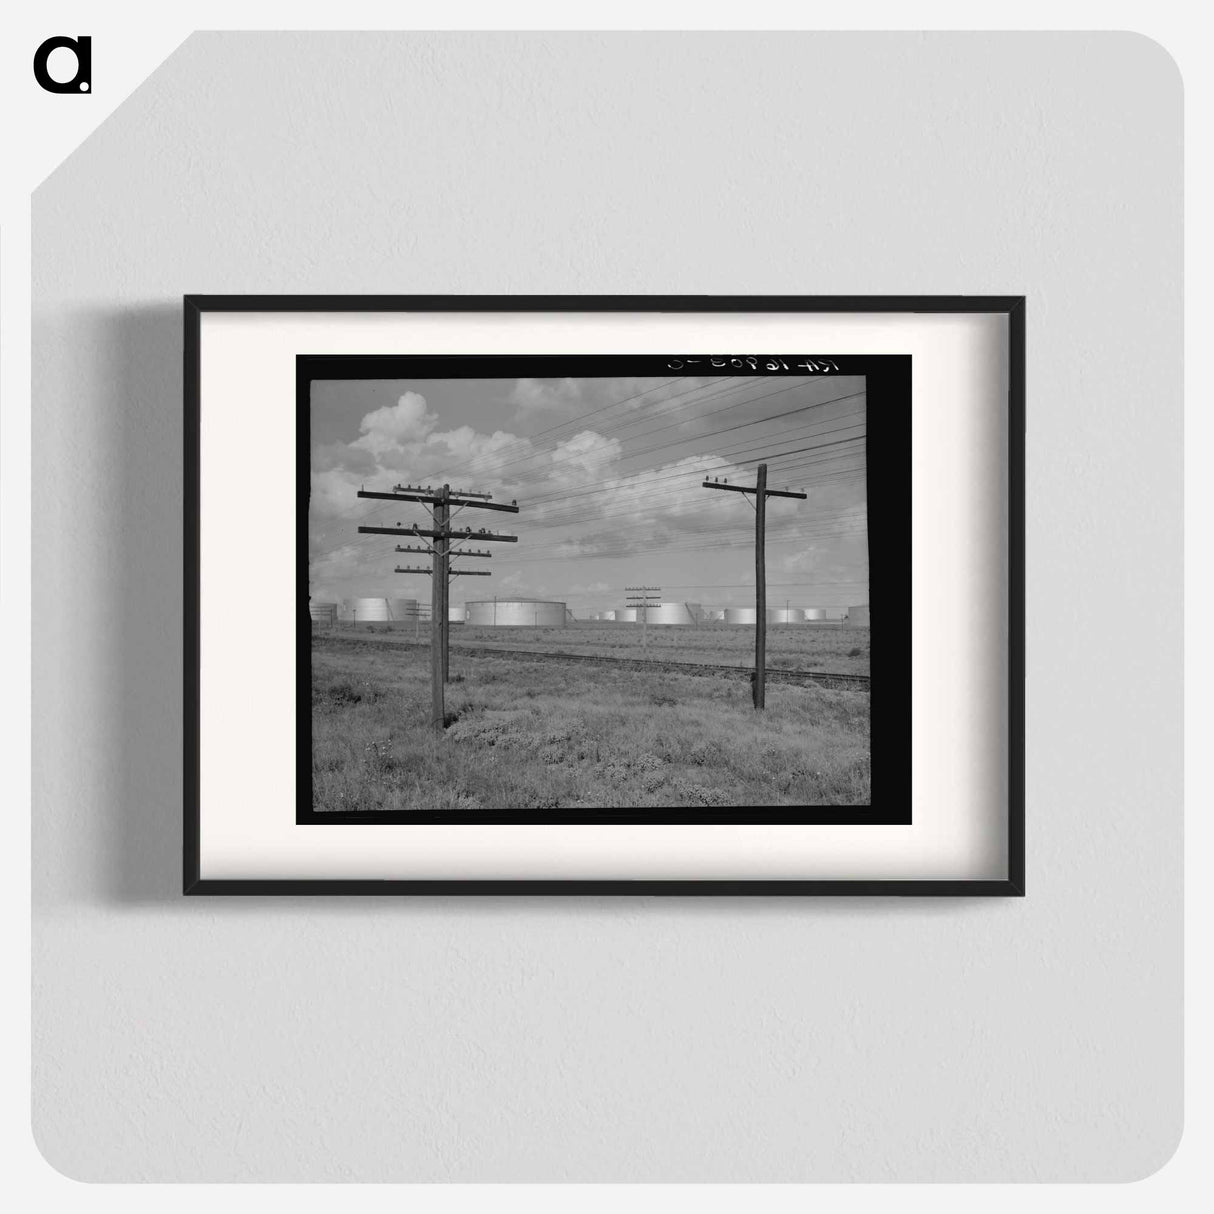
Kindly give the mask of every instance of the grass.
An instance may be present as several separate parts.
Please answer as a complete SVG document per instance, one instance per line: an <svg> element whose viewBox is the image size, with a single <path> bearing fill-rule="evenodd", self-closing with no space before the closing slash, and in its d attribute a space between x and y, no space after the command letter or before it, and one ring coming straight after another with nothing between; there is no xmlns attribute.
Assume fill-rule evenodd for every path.
<svg viewBox="0 0 1214 1214"><path fill-rule="evenodd" d="M312 653L313 802L316 810L581 809L676 806L867 804L870 785L868 693L768 684L766 713L754 713L746 679L581 668L542 660L453 658L446 702L449 726L441 737L430 728L429 655L423 650L393 648L390 657L373 639L354 645L316 637Z"/></svg>
<svg viewBox="0 0 1214 1214"><path fill-rule="evenodd" d="M648 627L647 646L642 650L642 630L639 625L583 622L565 628L523 627L469 627L454 623L451 628L452 646L472 644L492 648L521 649L634 658L662 658L687 662L747 664L754 660L754 627L717 624ZM869 630L865 628L843 628L834 625L770 626L767 631L767 666L774 669L821 670L839 673L869 674ZM382 624L359 626L340 625L332 635L428 642L429 625L418 631L412 624Z"/></svg>

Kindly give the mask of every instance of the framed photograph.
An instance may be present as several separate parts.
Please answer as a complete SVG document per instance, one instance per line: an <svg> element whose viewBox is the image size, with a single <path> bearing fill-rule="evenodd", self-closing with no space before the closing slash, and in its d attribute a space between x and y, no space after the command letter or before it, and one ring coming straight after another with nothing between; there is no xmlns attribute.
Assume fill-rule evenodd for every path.
<svg viewBox="0 0 1214 1214"><path fill-rule="evenodd" d="M517 893L1019 895L1024 893L1023 683L1024 301L1022 297L185 297L185 755L184 888L187 894Z"/></svg>

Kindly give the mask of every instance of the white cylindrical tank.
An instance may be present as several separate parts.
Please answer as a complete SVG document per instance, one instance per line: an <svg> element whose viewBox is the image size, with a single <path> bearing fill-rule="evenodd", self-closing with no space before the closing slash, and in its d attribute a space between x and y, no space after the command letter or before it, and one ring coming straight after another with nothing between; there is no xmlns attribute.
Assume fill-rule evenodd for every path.
<svg viewBox="0 0 1214 1214"><path fill-rule="evenodd" d="M705 613L705 619L710 622L723 622L725 617L725 611L722 609L711 609Z"/></svg>
<svg viewBox="0 0 1214 1214"><path fill-rule="evenodd" d="M341 615L346 620L358 623L375 622L388 622L390 618L387 599L382 597L358 597L343 600Z"/></svg>
<svg viewBox="0 0 1214 1214"><path fill-rule="evenodd" d="M414 599L375 597L362 597L350 598L343 600L338 610L338 617L345 621L361 623L380 622L401 622L414 620L418 613L418 601Z"/></svg>
<svg viewBox="0 0 1214 1214"><path fill-rule="evenodd" d="M334 602L310 602L309 607L310 618L313 623L327 625L332 625L337 621L338 605Z"/></svg>
<svg viewBox="0 0 1214 1214"><path fill-rule="evenodd" d="M804 611L804 617L806 621L819 620L825 620L828 616L825 608L806 608Z"/></svg>
<svg viewBox="0 0 1214 1214"><path fill-rule="evenodd" d="M846 622L847 626L861 626L866 627L870 626L870 620L869 605L866 604L857 606L850 606L847 611Z"/></svg>
<svg viewBox="0 0 1214 1214"><path fill-rule="evenodd" d="M756 625L756 607L732 607L725 609L724 618L725 623L729 624Z"/></svg>
<svg viewBox="0 0 1214 1214"><path fill-rule="evenodd" d="M647 623L657 625L693 625L698 622L699 612L699 604L677 603L665 603L649 607L647 611Z"/></svg>
<svg viewBox="0 0 1214 1214"><path fill-rule="evenodd" d="M639 621L639 613L637 608L633 607L616 609L613 614L614 620L618 622L628 622L635 623Z"/></svg>
<svg viewBox="0 0 1214 1214"><path fill-rule="evenodd" d="M805 621L804 608L768 608L766 614L768 625L800 624Z"/></svg>
<svg viewBox="0 0 1214 1214"><path fill-rule="evenodd" d="M616 612L613 610L605 610L598 613L598 618L603 621L615 621L616 617Z"/></svg>
<svg viewBox="0 0 1214 1214"><path fill-rule="evenodd" d="M464 618L467 623L483 626L526 626L565 627L567 619L567 608L564 602L524 599L501 599L469 602L465 604Z"/></svg>
<svg viewBox="0 0 1214 1214"><path fill-rule="evenodd" d="M460 607L448 606L448 621L454 623L465 623L465 607L461 606Z"/></svg>

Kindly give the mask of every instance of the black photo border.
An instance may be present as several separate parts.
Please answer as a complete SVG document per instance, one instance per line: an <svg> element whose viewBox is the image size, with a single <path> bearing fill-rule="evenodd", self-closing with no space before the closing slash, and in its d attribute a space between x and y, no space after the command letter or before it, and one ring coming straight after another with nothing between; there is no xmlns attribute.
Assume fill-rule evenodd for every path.
<svg viewBox="0 0 1214 1214"><path fill-rule="evenodd" d="M1024 541L1025 299L1020 296L707 297L703 296L186 296L184 300L185 509L184 544L185 699L183 881L185 894L301 895L384 894L530 894L1023 896L1024 887ZM340 879L202 880L200 873L199 635L200 619L199 515L200 511L199 451L201 315L205 312L547 312L984 313L1005 315L1008 325L1009 355L1008 424L1009 428L1008 509L1009 630L1007 875L998 880L388 880ZM905 711L896 714L905 725L905 752L909 771L909 541L904 571L882 558L895 594L899 577L906 596ZM737 810L710 815L690 809L677 817L593 816L590 821L679 822L731 821ZM350 375L324 375L325 356L310 355L297 383L309 385L312 378L346 378ZM310 793L310 694L305 686L307 748L300 749L297 762L307 770L306 786ZM366 815L382 824L438 820L438 815ZM536 814L486 816L461 815L461 821L535 821ZM363 364L367 377L390 378L370 371L378 356L340 356L341 364ZM896 641L881 662L900 690ZM891 820L866 811L854 819L883 825ZM802 809L783 820L818 821ZM834 807L822 821L849 821ZM866 364L900 356L855 356ZM306 429L296 451L309 458ZM307 393L303 388L303 420L309 417ZM906 459L909 470L909 413L907 409ZM303 507L306 559L306 489ZM363 815L342 815L341 820L362 820ZM303 605L307 602L305 558Z"/></svg>
<svg viewBox="0 0 1214 1214"><path fill-rule="evenodd" d="M765 378L801 378L796 359L816 359L833 367L820 378L865 376L868 405L866 463L869 486L877 485L881 507L868 510L869 602L876 604L882 624L871 642L871 719L873 796L869 806L762 807L765 822L813 825L910 825L911 731L911 477L911 359L909 355L836 355L819 350L773 354L757 360L786 362L788 367L759 373ZM301 355L296 360L296 825L399 825L452 822L450 811L315 811L312 807L311 627L308 612L308 511L311 474L310 398L313 381L484 378L644 377L668 374L676 358L666 355ZM744 804L709 808L692 806L618 810L590 809L578 813L578 823L643 825L736 822ZM459 811L459 824L565 822L568 810L483 809ZM755 374L745 368L705 366L711 356L678 352L695 361L693 373L722 379ZM526 502L516 528L526 535Z"/></svg>

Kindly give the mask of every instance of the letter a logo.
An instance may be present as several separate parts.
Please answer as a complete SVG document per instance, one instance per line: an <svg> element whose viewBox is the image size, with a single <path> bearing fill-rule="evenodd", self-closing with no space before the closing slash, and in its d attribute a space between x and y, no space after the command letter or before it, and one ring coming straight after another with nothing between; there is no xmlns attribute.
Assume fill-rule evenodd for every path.
<svg viewBox="0 0 1214 1214"><path fill-rule="evenodd" d="M38 47L33 57L33 71L38 84L48 92L63 94L85 94L91 92L91 36L79 36L74 39L63 36L50 37ZM58 49L68 49L74 54L77 66L76 73L71 80L61 82L52 78L47 69L47 64L51 53Z"/></svg>

